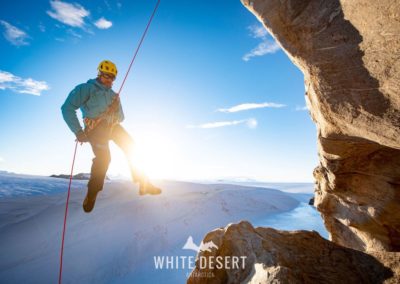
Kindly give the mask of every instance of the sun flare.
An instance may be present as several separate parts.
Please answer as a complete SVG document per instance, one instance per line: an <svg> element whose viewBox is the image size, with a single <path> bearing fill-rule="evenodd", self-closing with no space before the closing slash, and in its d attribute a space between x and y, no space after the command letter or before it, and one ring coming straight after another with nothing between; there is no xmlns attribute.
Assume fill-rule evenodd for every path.
<svg viewBox="0 0 400 284"><path fill-rule="evenodd" d="M132 155L130 157L131 162L140 172L153 179L161 179L170 178L177 175L178 171L178 163L179 157L176 144L169 135L158 131L150 131L138 134L134 137L135 145ZM110 168L112 173L126 176L130 176L129 164L124 155L115 147L113 147L113 159Z"/></svg>

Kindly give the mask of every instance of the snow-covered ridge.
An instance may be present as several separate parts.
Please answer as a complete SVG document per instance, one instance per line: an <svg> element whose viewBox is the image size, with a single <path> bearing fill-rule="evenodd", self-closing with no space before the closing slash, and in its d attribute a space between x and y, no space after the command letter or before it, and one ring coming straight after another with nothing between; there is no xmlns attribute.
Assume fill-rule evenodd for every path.
<svg viewBox="0 0 400 284"><path fill-rule="evenodd" d="M155 270L153 256L161 255L195 255L195 252L181 249L190 235L197 245L207 232L232 222L237 222L244 219L252 221L265 216L289 211L299 206L299 201L291 195L278 190L225 184L200 184L185 182L161 181L155 183L163 189L163 194L159 196L139 196L135 185L128 181L112 180L106 182L104 190L100 193L94 211L90 214L85 214L82 209L82 203L86 190L86 181L73 181L70 202L64 259L64 283L184 283L188 271L176 270ZM52 283L57 282L62 223L65 207L65 199L69 181L63 179L0 173L0 267L0 279L6 283Z"/></svg>
<svg viewBox="0 0 400 284"><path fill-rule="evenodd" d="M42 176L28 175L17 174L4 172L0 172L0 198L8 197L25 196L47 195L52 194L62 193L67 191L68 187L69 180L65 179ZM81 180L74 180L73 183L81 187L87 184L87 181Z"/></svg>

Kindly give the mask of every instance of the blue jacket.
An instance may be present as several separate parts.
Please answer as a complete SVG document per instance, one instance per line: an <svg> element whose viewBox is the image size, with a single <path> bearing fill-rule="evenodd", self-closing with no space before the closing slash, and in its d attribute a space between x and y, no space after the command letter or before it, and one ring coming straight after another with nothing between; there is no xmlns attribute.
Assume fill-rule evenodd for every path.
<svg viewBox="0 0 400 284"><path fill-rule="evenodd" d="M112 89L105 86L95 79L91 79L84 83L76 86L70 93L61 108L63 117L68 126L74 134L80 131L82 127L77 117L76 110L80 108L83 118L95 118L106 111L108 107L112 102L116 94ZM115 115L119 122L123 122L124 116L121 104L120 104L118 112Z"/></svg>

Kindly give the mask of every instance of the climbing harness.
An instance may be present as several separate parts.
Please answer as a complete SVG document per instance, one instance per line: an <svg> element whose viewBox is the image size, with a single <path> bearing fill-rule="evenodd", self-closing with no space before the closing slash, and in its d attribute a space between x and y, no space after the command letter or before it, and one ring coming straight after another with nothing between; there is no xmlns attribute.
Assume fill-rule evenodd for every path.
<svg viewBox="0 0 400 284"><path fill-rule="evenodd" d="M85 117L83 120L85 128L85 133L87 134L93 130L99 123L105 119L106 119L111 128L116 124L118 123L118 121L115 117L116 108L119 107L119 96L115 96L112 101L111 103L105 111L95 118L91 118Z"/></svg>
<svg viewBox="0 0 400 284"><path fill-rule="evenodd" d="M65 235L69 201L74 166L77 149L78 141L76 141L71 171L69 184L67 196L62 234L62 240L60 252L60 260L59 279L58 283L61 284L62 280L63 256ZM144 31L139 43L134 54L124 78L119 90L117 94L114 98L114 100L119 99L120 94L130 71L134 61L136 57L144 39L147 33L148 29L159 6L160 0L157 0L155 7L151 16ZM88 123L92 129L107 115L109 115L110 109L114 101L113 101L104 113L106 113L99 116L103 118L101 120L93 122L94 121L84 121L86 127L86 123ZM111 115L111 121L114 121L114 111Z"/></svg>

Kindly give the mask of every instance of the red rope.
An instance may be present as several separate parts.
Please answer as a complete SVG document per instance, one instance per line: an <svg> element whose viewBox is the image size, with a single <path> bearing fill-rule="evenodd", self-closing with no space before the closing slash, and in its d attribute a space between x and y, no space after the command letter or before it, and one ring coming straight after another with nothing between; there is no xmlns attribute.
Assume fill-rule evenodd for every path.
<svg viewBox="0 0 400 284"><path fill-rule="evenodd" d="M62 241L60 255L60 261L59 280L59 284L61 284L62 278L63 256L65 235L69 200L70 196L70 192L72 180L73 171L75 160L77 149L78 142L77 140L75 147L74 155L71 170L70 180L68 190L65 212L63 230L62 237ZM117 96L119 96L121 92L130 71L134 61L136 57L144 39L158 7L160 2L160 0L158 0L153 12L150 18L143 34L137 48L131 61L120 88L117 94Z"/></svg>
<svg viewBox="0 0 400 284"><path fill-rule="evenodd" d="M148 29L152 21L156 11L159 5L160 1L161 0L158 0L152 14L150 18L143 34L139 43L132 59L129 66L127 71L120 88L117 94L117 96L119 96L125 83L127 77L140 48L145 37Z"/></svg>
<svg viewBox="0 0 400 284"><path fill-rule="evenodd" d="M63 227L62 240L60 256L60 261L59 280L59 284L61 284L62 276L63 259L64 243L65 233L66 229L66 225L68 210L69 201L70 197L70 193L71 185L72 181L73 171L75 160L77 149L78 141L76 141L76 142L73 159L71 170L70 179L69 184L67 197L65 211L64 222Z"/></svg>

